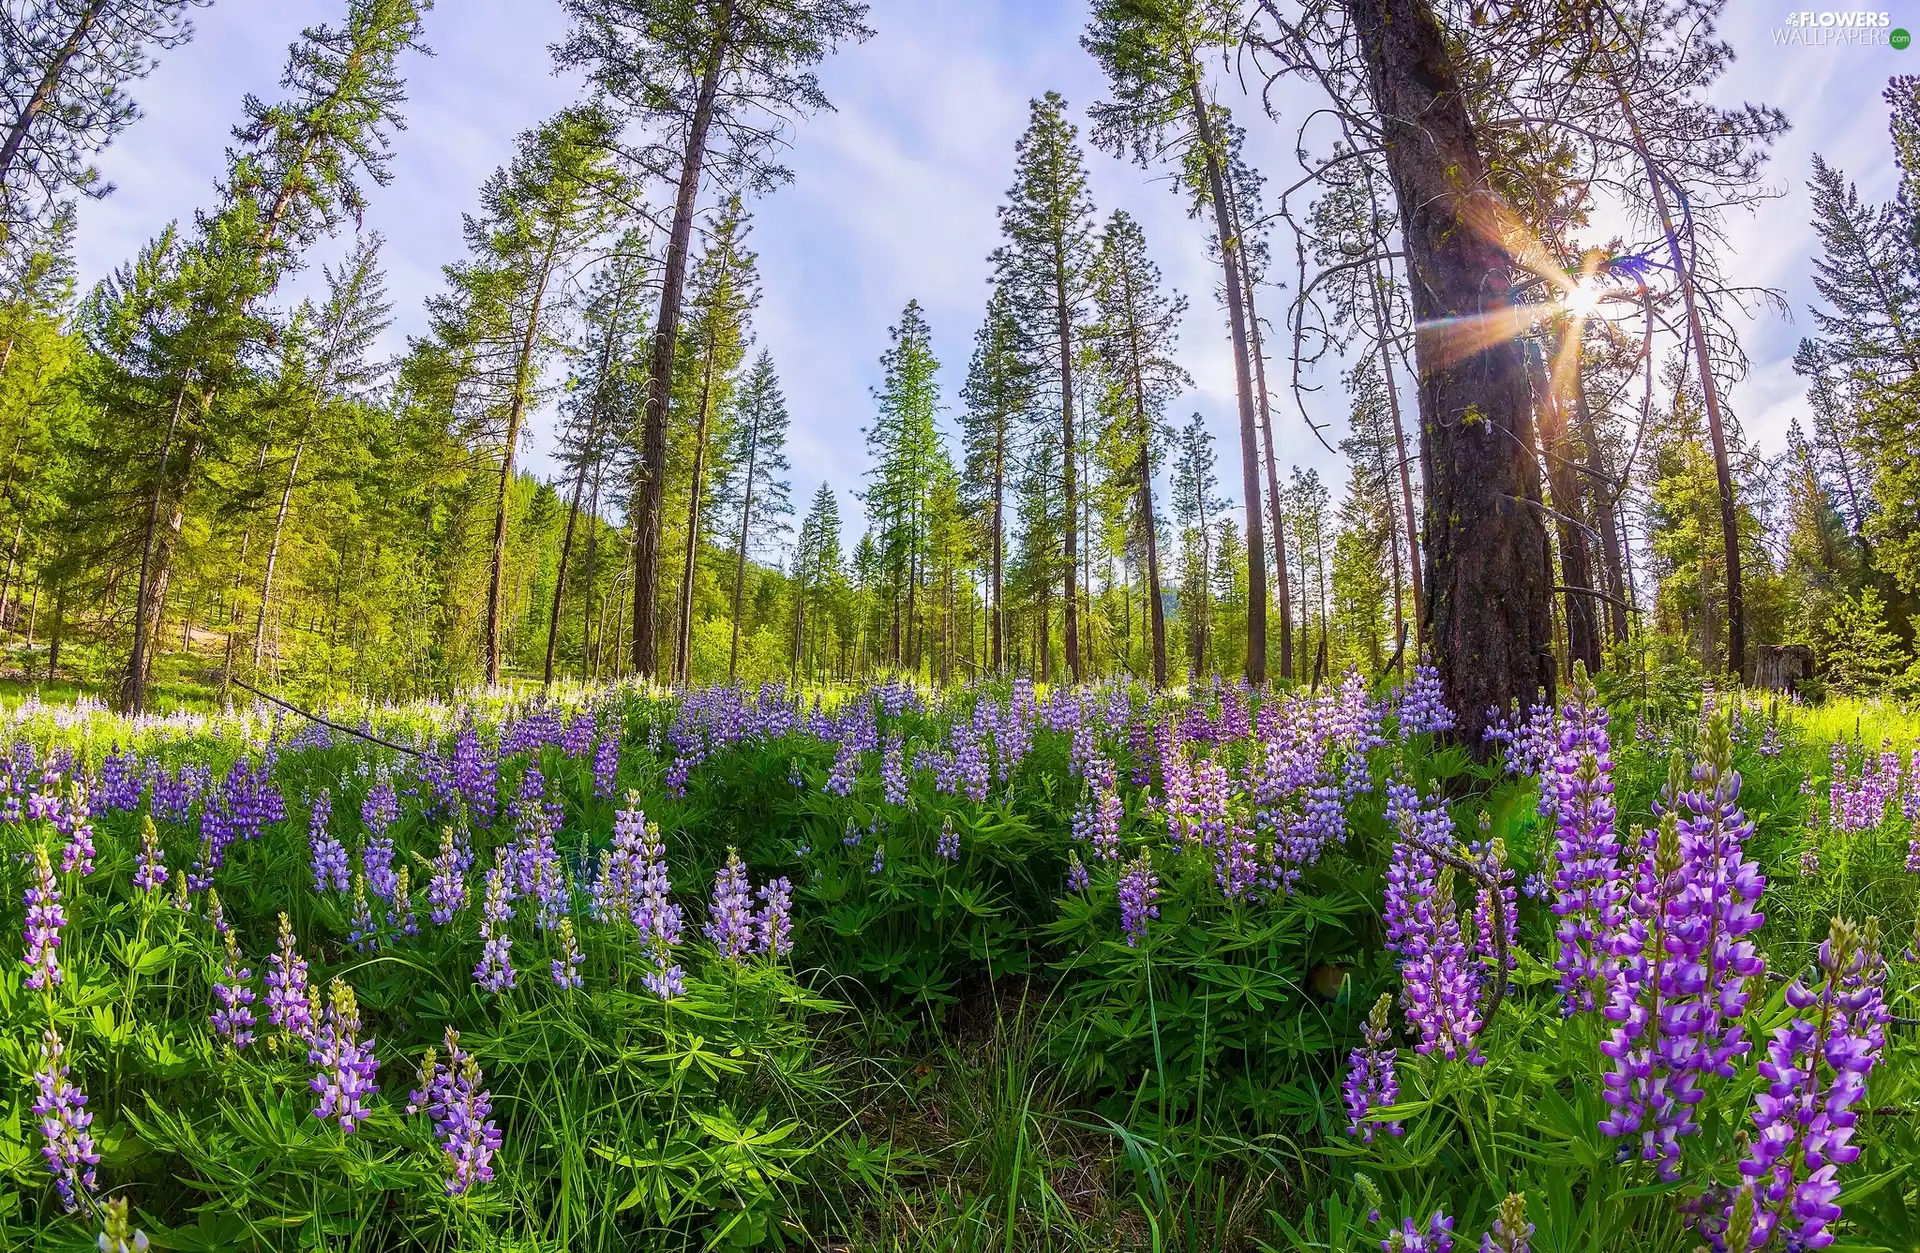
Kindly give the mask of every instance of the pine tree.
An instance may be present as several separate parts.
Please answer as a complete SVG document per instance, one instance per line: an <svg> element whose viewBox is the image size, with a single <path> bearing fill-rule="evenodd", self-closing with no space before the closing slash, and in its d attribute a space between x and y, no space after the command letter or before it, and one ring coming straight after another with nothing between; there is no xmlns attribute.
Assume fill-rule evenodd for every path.
<svg viewBox="0 0 1920 1253"><path fill-rule="evenodd" d="M921 658L913 650L920 608L919 595L926 553L929 496L938 475L948 462L935 425L939 399L937 376L939 364L932 354L930 330L917 300L909 300L897 325L889 329L891 345L881 358L884 382L873 392L877 413L866 434L871 459L865 500L870 528L879 552L890 599L889 663L916 669Z"/></svg>
<svg viewBox="0 0 1920 1253"><path fill-rule="evenodd" d="M102 197L112 189L87 162L140 115L125 86L148 75L157 64L157 52L183 46L193 34L186 10L206 0L49 0L22 9L10 4L0 11L0 97L10 106L0 124L0 235L20 226L73 192Z"/></svg>
<svg viewBox="0 0 1920 1253"><path fill-rule="evenodd" d="M775 160L797 118L831 107L812 69L843 42L868 38L863 0L718 0L564 0L572 27L555 54L561 68L584 68L592 87L624 105L639 133L639 144L628 149L646 177L670 182L676 188L663 265L645 404L639 423L638 479L630 506L635 551L633 665L641 677L654 678L659 660L654 614L657 597L667 449L667 427L691 237L703 183L708 176L728 191L768 190L791 177Z"/></svg>
<svg viewBox="0 0 1920 1253"><path fill-rule="evenodd" d="M1075 127L1066 120L1064 99L1055 91L1030 102L1030 124L1016 145L1015 181L998 213L1006 243L994 251L995 277L1035 351L1058 407L1061 484L1061 524L1064 642L1068 669L1077 682L1084 674L1077 582L1081 504L1077 467L1081 451L1076 426L1074 366L1091 288L1094 214Z"/></svg>
<svg viewBox="0 0 1920 1253"><path fill-rule="evenodd" d="M730 682L737 674L743 594L749 556L755 547L764 548L791 529L786 519L791 517L790 482L782 476L792 469L785 453L789 416L770 354L763 350L740 386L730 427L729 447L721 460L729 471L716 486L716 504L723 516L738 518L732 606L732 623L728 676Z"/></svg>
<svg viewBox="0 0 1920 1253"><path fill-rule="evenodd" d="M976 332L974 349L962 395L965 407L960 420L964 465L962 484L964 499L979 515L984 538L981 548L986 561L991 670L998 675L1006 665L1005 547L1008 480L1017 459L1020 433L1029 420L1035 392L1033 352L1006 289L996 285L989 299L984 323Z"/></svg>
<svg viewBox="0 0 1920 1253"><path fill-rule="evenodd" d="M1178 435L1171 487L1172 508L1180 523L1183 560L1180 612L1188 643L1190 675L1206 673L1211 621L1211 599L1207 591L1212 575L1211 541L1214 516L1221 506L1214 494L1217 484L1212 437L1199 413L1194 413Z"/></svg>
<svg viewBox="0 0 1920 1253"><path fill-rule="evenodd" d="M1168 402L1192 383L1188 374L1171 358L1186 300L1178 294L1162 295L1160 273L1147 254L1145 238L1137 222L1123 211L1115 211L1103 232L1094 266L1096 322L1089 332L1099 356L1106 385L1101 407L1105 423L1101 435L1102 452L1112 469L1107 488L1133 498L1132 528L1144 556L1153 680L1157 686L1167 683L1165 628L1160 591L1160 564L1152 483L1160 449L1168 437L1163 414Z"/></svg>
<svg viewBox="0 0 1920 1253"><path fill-rule="evenodd" d="M1196 208L1212 210L1234 355L1242 461L1246 542L1250 552L1264 552L1266 541L1261 519L1258 441L1240 232L1234 224L1229 141L1200 70L1200 59L1208 49L1235 47L1242 32L1241 5L1234 0L1098 0L1082 43L1105 70L1113 98L1090 109L1096 144L1117 155L1129 152L1142 168L1176 153L1184 176L1179 185L1193 196ZM1267 595L1264 560L1250 562L1246 676L1255 685L1265 679Z"/></svg>
<svg viewBox="0 0 1920 1253"><path fill-rule="evenodd" d="M819 486L801 526L792 564L792 586L794 609L792 647L793 671L796 679L816 674L815 656L808 653L811 642L806 632L809 609L818 617L824 617L827 601L842 574L841 521L836 495L825 481ZM871 548L865 536L861 545Z"/></svg>

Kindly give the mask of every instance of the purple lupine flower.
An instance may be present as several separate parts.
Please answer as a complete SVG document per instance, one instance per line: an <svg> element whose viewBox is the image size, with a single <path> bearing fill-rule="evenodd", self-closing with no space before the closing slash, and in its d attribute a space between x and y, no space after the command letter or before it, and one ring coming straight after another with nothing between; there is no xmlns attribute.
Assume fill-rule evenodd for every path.
<svg viewBox="0 0 1920 1253"><path fill-rule="evenodd" d="M1128 864L1118 883L1117 896L1121 914L1121 923L1127 945L1137 948L1146 934L1148 920L1159 916L1157 905L1159 884L1153 869L1150 852L1143 851L1138 858Z"/></svg>
<svg viewBox="0 0 1920 1253"><path fill-rule="evenodd" d="M1069 892L1086 892L1090 882L1089 873L1076 850L1069 852L1070 859L1066 879L1066 885Z"/></svg>
<svg viewBox="0 0 1920 1253"><path fill-rule="evenodd" d="M584 984L579 969L584 962L584 956L579 947L571 918L561 918L557 929L562 955L550 960L550 974L556 986L562 989L580 989Z"/></svg>
<svg viewBox="0 0 1920 1253"><path fill-rule="evenodd" d="M610 801L614 799L620 759L620 741L617 732L611 727L600 732L594 748L592 769L595 799Z"/></svg>
<svg viewBox="0 0 1920 1253"><path fill-rule="evenodd" d="M1679 795L1679 845L1683 872L1669 946L1681 965L1677 978L1680 988L1669 1014L1672 1055L1699 1079L1711 1074L1733 1077L1732 1061L1750 1049L1740 1024L1749 1000L1749 982L1764 974L1765 963L1752 937L1765 921L1758 908L1766 883L1757 863L1745 856L1745 843L1754 826L1739 807L1740 775L1732 769L1730 729L1723 715L1709 723L1701 757L1692 771L1694 787ZM1690 1103L1700 1099L1695 1085L1680 1098Z"/></svg>
<svg viewBox="0 0 1920 1253"><path fill-rule="evenodd" d="M311 1003L313 992L306 961L299 955L289 916L283 911L279 916L278 948L269 958L265 980L268 1023L303 1041L312 1042L315 1029Z"/></svg>
<svg viewBox="0 0 1920 1253"><path fill-rule="evenodd" d="M420 1089L411 1094L408 1113L425 1112L431 1120L447 1163L446 1193L451 1196L465 1195L475 1184L492 1180L491 1160L502 1144L501 1134L491 1119L491 1096L483 1085L483 1074L474 1058L459 1048L457 1032L448 1027L446 1037L448 1057L443 1069L429 1048L420 1071Z"/></svg>
<svg viewBox="0 0 1920 1253"><path fill-rule="evenodd" d="M1482 1024L1476 1003L1479 989L1478 969L1467 952L1453 895L1455 874L1451 866L1441 869L1435 879L1416 881L1410 918L1402 948L1403 1005L1409 1022L1421 1035L1415 1051L1478 1065L1485 1063L1474 1040Z"/></svg>
<svg viewBox="0 0 1920 1253"><path fill-rule="evenodd" d="M351 889L351 875L348 852L330 830L331 798L329 790L321 789L312 799L309 826L309 842L315 891L345 893Z"/></svg>
<svg viewBox="0 0 1920 1253"><path fill-rule="evenodd" d="M476 729L469 723L456 735L452 759L447 770L452 783L474 827L490 827L497 811L498 766L494 758L483 749Z"/></svg>
<svg viewBox="0 0 1920 1253"><path fill-rule="evenodd" d="M595 726L591 715L584 711L575 711L568 720L560 738L560 749L567 758L578 760L586 757L593 743L595 732Z"/></svg>
<svg viewBox="0 0 1920 1253"><path fill-rule="evenodd" d="M736 850L729 847L727 861L716 877L709 921L701 930L723 957L738 961L752 951L753 937L752 895L745 869Z"/></svg>
<svg viewBox="0 0 1920 1253"><path fill-rule="evenodd" d="M843 798L851 795L858 770L861 751L857 740L849 737L840 741L833 766L822 788L827 794Z"/></svg>
<svg viewBox="0 0 1920 1253"><path fill-rule="evenodd" d="M26 909L24 963L28 971L25 980L26 988L45 992L64 981L58 952L67 920L46 847L42 844L35 847L34 856L34 878L22 896Z"/></svg>
<svg viewBox="0 0 1920 1253"><path fill-rule="evenodd" d="M1453 1219L1436 1209L1423 1229L1412 1217L1403 1219L1401 1226L1379 1242L1384 1253L1453 1253Z"/></svg>
<svg viewBox="0 0 1920 1253"><path fill-rule="evenodd" d="M1552 910L1558 918L1555 968L1559 971L1564 1013L1594 1009L1608 973L1608 946L1622 922L1623 885L1611 779L1612 765L1606 713L1581 675L1574 696L1562 712L1557 747L1550 774L1542 779L1543 792L1551 788L1557 825Z"/></svg>
<svg viewBox="0 0 1920 1253"><path fill-rule="evenodd" d="M616 813L610 845L602 854L599 873L590 890L590 913L597 921L608 922L628 916L633 909L642 874L641 857L646 820L640 807L638 792L628 791L624 808Z"/></svg>
<svg viewBox="0 0 1920 1253"><path fill-rule="evenodd" d="M410 869L402 865L396 873L394 894L386 913L386 925L390 934L397 936L418 936L419 928L410 897Z"/></svg>
<svg viewBox="0 0 1920 1253"><path fill-rule="evenodd" d="M1851 1141L1858 1117L1853 1108L1865 1095L1868 1075L1883 1053L1868 1027L1883 1024L1886 1013L1878 976L1867 968L1880 960L1851 925L1837 918L1819 950L1818 963L1824 977L1814 988L1799 979L1787 987L1787 1002L1797 1015L1774 1033L1758 1072L1770 1085L1754 1099L1754 1146L1739 1170L1751 1184L1755 1199L1753 1248L1765 1247L1777 1232L1785 1232L1789 1248L1818 1249L1834 1242L1827 1225L1840 1217L1838 1168L1856 1160L1861 1150Z"/></svg>
<svg viewBox="0 0 1920 1253"><path fill-rule="evenodd" d="M909 794L909 780L905 768L903 740L896 731L888 736L882 758L881 775L886 803L903 806L907 801Z"/></svg>
<svg viewBox="0 0 1920 1253"><path fill-rule="evenodd" d="M368 790L361 808L361 820L367 831L376 836L383 834L398 819L399 811L396 790L388 777L382 776Z"/></svg>
<svg viewBox="0 0 1920 1253"><path fill-rule="evenodd" d="M885 848L884 844L876 844L872 861L869 868L869 875L878 876L884 873L886 867Z"/></svg>
<svg viewBox="0 0 1920 1253"><path fill-rule="evenodd" d="M1411 677L1399 693L1396 714L1400 735L1404 737L1453 729L1457 724L1446 703L1438 670L1423 656L1421 662L1415 666Z"/></svg>
<svg viewBox="0 0 1920 1253"><path fill-rule="evenodd" d="M1477 889L1474 918L1473 958L1491 963L1498 961L1497 947L1504 947L1506 968L1510 970L1517 968L1517 947L1518 911L1513 869L1507 864L1505 841L1497 837L1489 838L1490 818L1484 811L1481 816L1481 839L1476 841L1469 851L1484 874L1492 878L1493 884L1482 883ZM1496 889L1500 905L1499 918L1495 916ZM1503 939L1496 945L1496 927L1500 928Z"/></svg>
<svg viewBox="0 0 1920 1253"><path fill-rule="evenodd" d="M670 885L663 844L657 824L647 824L639 855L639 871L631 917L652 959L653 968L642 979L643 986L664 1001L684 993L683 970L673 959L673 949L680 942L683 923L682 909L670 901Z"/></svg>
<svg viewBox="0 0 1920 1253"><path fill-rule="evenodd" d="M1513 1192L1508 1194L1501 1204L1490 1230L1483 1235L1479 1253L1530 1253L1530 1239L1536 1228L1527 1219L1527 1207L1524 1193Z"/></svg>
<svg viewBox="0 0 1920 1253"><path fill-rule="evenodd" d="M467 884L461 862L461 853L452 826L445 826L440 851L432 864L433 872L428 889L429 918L436 925L447 925L467 903Z"/></svg>
<svg viewBox="0 0 1920 1253"><path fill-rule="evenodd" d="M1674 1024L1672 997L1689 973L1684 961L1672 953L1672 930L1683 879L1677 815L1668 809L1656 831L1639 830L1637 867L1632 880L1625 923L1612 940L1613 965L1603 1014L1615 1027L1599 1049L1609 1060L1603 1076L1603 1098L1612 1111L1599 1125L1602 1133L1621 1137L1640 1134L1642 1158L1654 1163L1664 1179L1677 1178L1681 1154L1679 1140L1697 1129L1690 1110L1699 1093L1689 1073L1674 1071L1670 1046Z"/></svg>
<svg viewBox="0 0 1920 1253"><path fill-rule="evenodd" d="M371 952L378 940L380 932L370 907L364 875L356 872L353 878L352 902L349 923L349 944L359 952Z"/></svg>
<svg viewBox="0 0 1920 1253"><path fill-rule="evenodd" d="M397 878L395 866L395 848L393 838L382 830L369 835L361 850L361 865L367 889L376 899L391 901L397 888Z"/></svg>
<svg viewBox="0 0 1920 1253"><path fill-rule="evenodd" d="M1398 1099L1397 1050L1392 1047L1392 1032L1390 1024L1392 994L1381 994L1362 1028L1363 1046L1350 1051L1348 1076L1342 1089L1349 1119L1347 1131L1367 1144L1372 1142L1377 1129L1384 1128L1390 1135L1399 1136L1405 1132L1401 1120L1370 1120L1368 1116L1374 1108L1393 1105Z"/></svg>
<svg viewBox="0 0 1920 1253"><path fill-rule="evenodd" d="M167 876L167 870L157 828L150 814L142 816L141 844L137 855L133 883L136 889L144 893L149 893L164 886Z"/></svg>
<svg viewBox="0 0 1920 1253"><path fill-rule="evenodd" d="M481 987L496 994L515 986L515 972L510 959L512 938L509 933L510 895L505 846L496 849L496 864L487 876L480 933L483 944L482 956L474 971L474 978Z"/></svg>
<svg viewBox="0 0 1920 1253"><path fill-rule="evenodd" d="M212 988L216 1008L209 1019L216 1036L226 1039L236 1051L243 1049L252 1042L255 1017L251 1007L255 999L251 970L243 966L236 935L230 930L226 932L221 971Z"/></svg>
<svg viewBox="0 0 1920 1253"><path fill-rule="evenodd" d="M342 1131L350 1134L368 1114L364 1099L379 1090L373 1080L378 1066L371 1036L363 1043L358 1038L361 1022L356 1000L350 986L337 977L332 980L330 997L308 1053L308 1062L318 1068L308 1087L321 1098L312 1113L317 1119L336 1119Z"/></svg>
<svg viewBox="0 0 1920 1253"><path fill-rule="evenodd" d="M61 856L61 872L70 874L76 871L84 877L93 874L96 851L93 840L93 829L87 792L79 780L70 782L65 802L55 817L55 825L68 839Z"/></svg>
<svg viewBox="0 0 1920 1253"><path fill-rule="evenodd" d="M101 761L96 795L103 810L122 812L131 811L138 807L144 784L139 772L140 763L137 754L130 748L122 750L117 747L105 755Z"/></svg>
<svg viewBox="0 0 1920 1253"><path fill-rule="evenodd" d="M776 958L787 955L792 949L791 922L792 886L786 877L778 877L756 891L762 906L754 917L755 951Z"/></svg>
<svg viewBox="0 0 1920 1253"><path fill-rule="evenodd" d="M31 1107L46 1143L41 1152L67 1213L79 1210L83 1197L90 1197L97 1187L95 1168L99 1160L89 1129L93 1114L85 1108L88 1098L70 1079L64 1047L56 1030L50 1027L44 1032L39 1066L34 1075L39 1095Z"/></svg>
<svg viewBox="0 0 1920 1253"><path fill-rule="evenodd" d="M942 859L951 862L958 862L960 855L960 836L954 824L952 814L944 815L942 829L936 843L936 855Z"/></svg>
<svg viewBox="0 0 1920 1253"><path fill-rule="evenodd" d="M146 1253L150 1246L150 1241L144 1232L134 1227L129 1212L129 1203L125 1197L107 1199L103 1207L103 1228L95 1242L102 1253Z"/></svg>

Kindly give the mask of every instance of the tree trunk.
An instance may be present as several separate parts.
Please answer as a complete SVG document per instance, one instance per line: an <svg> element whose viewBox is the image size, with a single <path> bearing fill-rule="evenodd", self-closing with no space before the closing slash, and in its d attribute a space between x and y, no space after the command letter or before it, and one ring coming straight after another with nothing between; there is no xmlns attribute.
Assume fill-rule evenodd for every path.
<svg viewBox="0 0 1920 1253"><path fill-rule="evenodd" d="M57 675L61 649L64 637L66 594L66 585L63 578L55 587L54 621L50 641L50 647L46 678L47 683L55 682Z"/></svg>
<svg viewBox="0 0 1920 1253"><path fill-rule="evenodd" d="M155 596L155 582L164 590L165 575L155 569L155 551L161 506L165 495L170 454L185 396L185 384L177 388L164 438L153 490L144 527L141 564L136 593L134 636L127 668L122 679L121 704L124 712L137 717L144 709L147 685L148 657L152 636L159 627L152 609L164 595Z"/></svg>
<svg viewBox="0 0 1920 1253"><path fill-rule="evenodd" d="M744 587L744 574L747 563L747 548L750 531L759 434L756 415L756 426L750 437L742 500L742 514L736 562L736 572L732 601L732 627L729 656L728 679L731 683L736 678L741 628L740 622Z"/></svg>
<svg viewBox="0 0 1920 1253"><path fill-rule="evenodd" d="M1539 345L1530 339L1525 347L1536 400L1539 447L1551 495L1559 553L1563 604L1570 658L1581 662L1590 676L1600 669L1600 628L1596 617L1598 598L1593 595L1587 535L1582 518L1582 493L1564 406ZM1566 336L1568 328L1562 328L1557 335Z"/></svg>
<svg viewBox="0 0 1920 1253"><path fill-rule="evenodd" d="M702 524L704 487L716 347L710 338L706 348L694 442L694 455L688 501L687 530L676 608L676 629L674 677L683 684L690 682L690 663L693 585L697 567L700 529Z"/></svg>
<svg viewBox="0 0 1920 1253"><path fill-rule="evenodd" d="M252 664L256 673L262 661L265 624L269 607L284 524L289 511L290 501L306 439L304 432L294 450L278 507L263 574L260 602L257 613L252 652Z"/></svg>
<svg viewBox="0 0 1920 1253"><path fill-rule="evenodd" d="M1280 643L1280 677L1291 680L1293 674L1291 635L1293 608L1285 574L1286 566L1285 529L1281 519L1282 499L1278 473L1269 394L1265 374L1263 335L1255 301L1255 287L1250 266L1245 265L1244 250L1236 250L1244 288L1260 429L1264 452L1268 509L1273 530L1273 546L1278 596ZM1231 202L1233 227L1236 239L1242 234L1237 199ZM1249 546L1250 564L1254 555L1264 562L1264 555L1258 546Z"/></svg>
<svg viewBox="0 0 1920 1253"><path fill-rule="evenodd" d="M1006 414L1000 414L996 426L991 515L992 534L991 549L991 655L993 672L998 675L1004 672L1006 664L1004 587L1004 483L1006 456Z"/></svg>
<svg viewBox="0 0 1920 1253"><path fill-rule="evenodd" d="M662 287L643 410L641 459L635 496L638 506L635 522L632 657L635 674L645 681L656 676L658 655L655 613L665 481L666 427L690 239L721 67L731 38L732 1L722 0L689 126L662 277Z"/></svg>
<svg viewBox="0 0 1920 1253"><path fill-rule="evenodd" d="M34 122L52 99L67 66L84 41L106 4L106 0L91 0L78 18L73 29L45 70L0 148L0 182L4 179L17 157Z"/></svg>
<svg viewBox="0 0 1920 1253"><path fill-rule="evenodd" d="M550 609L548 637L543 667L543 686L551 686L554 676L556 652L565 579L585 484L587 460L583 457L577 468L571 492L567 520L563 533L563 541L558 557L553 596Z"/></svg>
<svg viewBox="0 0 1920 1253"><path fill-rule="evenodd" d="M1510 303L1507 276L1513 267L1492 226L1505 217L1491 189L1444 32L1426 0L1346 0L1367 69L1408 256L1422 413L1422 463L1427 467L1425 580L1429 625L1446 696L1460 723L1459 738L1477 756L1489 751L1483 735L1489 711L1553 687L1550 567L1537 472L1528 451L1532 441L1530 402L1521 348L1511 337L1484 344L1483 327L1502 318Z"/></svg>
<svg viewBox="0 0 1920 1253"><path fill-rule="evenodd" d="M1083 671L1078 642L1077 584L1078 492L1073 402L1072 325L1066 298L1066 279L1063 256L1055 254L1056 330L1061 363L1061 424L1064 500L1063 573L1064 579L1063 624L1064 642L1069 672L1076 683L1083 679Z"/></svg>
<svg viewBox="0 0 1920 1253"><path fill-rule="evenodd" d="M531 384L531 360L539 328L544 297L553 269L559 243L557 227L542 261L515 364L494 522L486 622L485 660L488 686L499 686L501 670L501 615L507 528L507 506L522 421Z"/></svg>
<svg viewBox="0 0 1920 1253"><path fill-rule="evenodd" d="M1636 150L1643 163L1672 266L1679 285L1702 392L1715 467L1724 560L1728 627L1727 671L1738 679L1744 672L1746 659L1744 601L1736 508L1716 380L1712 370L1710 353L1688 266L1672 218L1663 181L1645 145L1630 95L1616 77L1613 85Z"/></svg>
<svg viewBox="0 0 1920 1253"><path fill-rule="evenodd" d="M1424 632L1424 600L1419 541L1411 485L1411 474L1396 380L1392 360L1392 344L1384 294L1377 276L1369 274L1369 285L1372 291L1383 380L1393 427L1401 507L1408 545L1409 579L1414 605L1416 639Z"/></svg>
<svg viewBox="0 0 1920 1253"><path fill-rule="evenodd" d="M1260 474L1253 389L1248 364L1248 339L1241 286L1237 276L1238 239L1233 232L1219 150L1199 74L1189 51L1186 55L1187 88L1195 120L1196 136L1204 156L1205 170L1221 252L1235 368L1243 473L1243 497L1248 551L1264 553L1266 542L1260 507ZM1264 557L1248 563L1249 583L1245 676L1255 687L1265 682L1267 588Z"/></svg>

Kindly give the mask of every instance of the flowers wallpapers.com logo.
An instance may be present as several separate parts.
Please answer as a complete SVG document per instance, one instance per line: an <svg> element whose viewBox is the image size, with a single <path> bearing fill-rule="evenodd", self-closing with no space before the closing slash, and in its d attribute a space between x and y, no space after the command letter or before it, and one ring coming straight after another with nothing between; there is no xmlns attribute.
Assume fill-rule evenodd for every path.
<svg viewBox="0 0 1920 1253"><path fill-rule="evenodd" d="M1773 43L1778 46L1834 46L1851 45L1888 46L1901 51L1911 44L1911 36L1905 29L1894 27L1890 12L1867 10L1795 10L1787 12L1783 24L1773 29Z"/></svg>

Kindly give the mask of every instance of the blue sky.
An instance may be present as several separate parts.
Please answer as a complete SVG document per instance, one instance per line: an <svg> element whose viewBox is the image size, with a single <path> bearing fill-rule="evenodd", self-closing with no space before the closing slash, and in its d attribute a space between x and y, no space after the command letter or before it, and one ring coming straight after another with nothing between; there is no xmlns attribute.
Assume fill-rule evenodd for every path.
<svg viewBox="0 0 1920 1253"><path fill-rule="evenodd" d="M827 62L820 75L838 110L803 125L789 159L796 181L754 207L765 298L755 321L759 342L773 352L794 416L795 500L804 502L823 478L840 490L845 514L866 462L861 436L888 328L910 297L922 301L934 329L948 406L955 405L997 238L996 215L1031 96L1058 89L1077 113L1102 94L1098 69L1079 47L1084 0L876 0L871 21L877 37ZM1783 107L1793 123L1767 172L1775 196L1731 224L1731 270L1744 282L1782 289L1795 321L1765 311L1747 322L1743 341L1755 368L1730 399L1745 428L1771 450L1805 402L1790 361L1812 299L1805 181L1811 153L1819 151L1880 199L1895 185L1879 93L1891 73L1920 71L1920 48L1782 47L1774 39L1785 9L1759 0L1730 0L1722 32L1740 58L1716 93L1721 100L1758 99ZM564 30L555 0L442 0L426 21L434 57L408 63L410 129L396 137L393 184L374 192L366 226L383 232L396 317L390 348L424 328L423 301L440 286L440 266L461 256L460 224L484 178L510 155L517 134L576 98L578 83L553 76L547 48ZM78 258L85 283L101 277L170 218L185 218L208 199L243 92L272 96L287 44L309 23L337 20L342 0L219 0L199 15L195 42L170 54L136 93L147 114L100 162L118 191L82 208ZM1186 217L1184 201L1146 172L1089 150L1092 191L1101 214L1123 207L1140 219L1167 280L1190 298L1180 354L1196 385L1169 414L1204 413L1221 441L1223 486L1234 495L1233 374L1203 225ZM1297 82L1274 96L1284 120L1271 123L1229 83L1225 95L1252 132L1250 152L1274 185L1294 181L1294 128L1315 101ZM1275 418L1281 462L1319 466L1337 488L1343 473L1281 396ZM1343 408L1331 370L1309 406L1336 421ZM541 473L551 436L544 421L531 433L530 465ZM1286 296L1270 291L1262 311L1277 318Z"/></svg>

